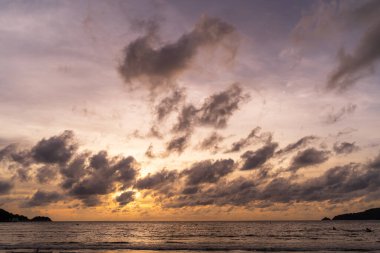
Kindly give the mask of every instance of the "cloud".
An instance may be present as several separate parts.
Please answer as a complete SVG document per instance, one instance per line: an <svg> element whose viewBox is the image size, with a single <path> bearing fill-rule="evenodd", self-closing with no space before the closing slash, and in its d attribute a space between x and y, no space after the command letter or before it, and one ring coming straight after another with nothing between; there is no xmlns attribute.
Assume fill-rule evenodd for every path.
<svg viewBox="0 0 380 253"><path fill-rule="evenodd" d="M65 165L60 167L60 173L62 176L63 182L62 180L61 187L64 189L70 189L73 185L76 181L77 182L83 177L87 174L87 167L88 157L91 155L88 153L83 153L81 154L77 154L70 162Z"/></svg>
<svg viewBox="0 0 380 253"><path fill-rule="evenodd" d="M155 158L156 157L154 153L153 152L153 146L151 143L144 154L145 156L151 159Z"/></svg>
<svg viewBox="0 0 380 253"><path fill-rule="evenodd" d="M1 160L7 159L13 169L13 164L22 165L16 169L16 177L21 181L27 181L33 172L36 178L39 183L46 183L58 178L58 182L64 194L68 197L81 200L86 205L91 206L101 204L100 197L108 194L116 190L124 190L134 185L137 176L139 172L139 165L132 156L109 156L107 152L103 150L95 154L88 152L78 153L78 145L73 132L65 130L62 134L41 140L29 150L19 151L16 146L9 146L0 150ZM27 205L39 205L40 201L48 201L56 196L43 191L38 191L33 198L30 199Z"/></svg>
<svg viewBox="0 0 380 253"><path fill-rule="evenodd" d="M124 192L120 195L116 197L116 201L118 202L120 206L124 206L130 203L131 202L133 202L135 198L134 197L135 192L131 191L127 191L125 192Z"/></svg>
<svg viewBox="0 0 380 253"><path fill-rule="evenodd" d="M122 62L119 67L119 72L129 86L136 80L142 80L141 85L152 93L173 88L175 85L172 81L175 77L187 69L200 48L207 46L213 46L217 45L228 36L233 36L235 29L230 25L216 18L212 18L205 16L195 25L192 31L184 34L176 41L168 44L160 45L157 43L158 39L157 29L150 29L146 35L131 42L125 49Z"/></svg>
<svg viewBox="0 0 380 253"><path fill-rule="evenodd" d="M159 188L163 185L168 184L166 183L171 183L176 180L178 175L176 171L169 171L165 169L153 174L149 173L148 175L143 178L141 178L136 182L135 186L136 188L141 190L146 189L155 189Z"/></svg>
<svg viewBox="0 0 380 253"><path fill-rule="evenodd" d="M3 195L9 193L12 188L13 188L13 184L9 181L0 180L0 195Z"/></svg>
<svg viewBox="0 0 380 253"><path fill-rule="evenodd" d="M226 127L228 119L232 116L235 111L239 109L240 102L247 100L250 96L247 94L243 94L243 90L239 84L236 83L231 85L228 89L219 93L214 94L207 98L198 113L198 124L205 126L211 126L215 128L222 128Z"/></svg>
<svg viewBox="0 0 380 253"><path fill-rule="evenodd" d="M337 111L336 111L333 109L330 110L324 117L323 121L327 124L333 124L341 120L348 115L353 114L355 111L357 107L357 105L350 103L342 107Z"/></svg>
<svg viewBox="0 0 380 253"><path fill-rule="evenodd" d="M162 99L155 107L155 111L156 117L158 122L160 122L166 118L170 113L178 109L179 104L184 101L186 95L184 89L176 89L168 96Z"/></svg>
<svg viewBox="0 0 380 253"><path fill-rule="evenodd" d="M191 135L191 133L185 133L185 134L178 136L176 136L167 143L166 148L166 153L169 154L175 152L179 154L180 154L185 150L189 143Z"/></svg>
<svg viewBox="0 0 380 253"><path fill-rule="evenodd" d="M241 103L249 98L249 94L244 94L243 90L239 84L235 83L222 92L216 93L206 98L203 104L198 108L190 103L183 106L178 116L177 123L173 126L172 131L174 133L186 133L183 135L178 137L178 136L171 140L167 146L167 151L174 150L178 151L180 153L184 150L195 128L200 126L205 127L212 127L217 129L226 127L228 121L234 112L238 110Z"/></svg>
<svg viewBox="0 0 380 253"><path fill-rule="evenodd" d="M246 138L243 138L236 142L232 143L232 144L231 148L225 151L225 153L229 153L238 152L242 149L252 144L256 141L258 141L266 143L271 142L272 138L272 134L268 132L262 133L260 133L261 129L260 127L255 127Z"/></svg>
<svg viewBox="0 0 380 253"><path fill-rule="evenodd" d="M38 191L35 192L33 196L24 203L23 204L22 206L24 207L28 207L45 206L59 201L63 199L63 196L60 194L56 192L51 192L38 190Z"/></svg>
<svg viewBox="0 0 380 253"><path fill-rule="evenodd" d="M239 169L244 170L249 170L256 169L263 165L265 163L272 157L273 157L275 151L279 144L275 143L267 143L266 145L261 148L256 150L257 151L248 151L244 153L241 157L243 158L244 162L243 166Z"/></svg>
<svg viewBox="0 0 380 253"><path fill-rule="evenodd" d="M380 177L378 171L379 167L373 167L374 162L366 165L361 164L352 163L341 166L337 166L329 169L319 176L310 178L300 182L291 177L287 178L283 177L273 177L268 183L249 177L240 177L230 180L217 183L202 189L197 188L192 191L184 189L192 193L190 195L183 191L181 195L176 195L163 201L164 206L170 208L180 208L188 206L223 206L227 205L231 206L244 206L247 208L258 206L266 206L273 205L277 203L285 203L290 205L301 202L318 202L327 201L331 203L340 203L363 197L370 198L379 194L380 188ZM379 160L378 157L374 160Z"/></svg>
<svg viewBox="0 0 380 253"><path fill-rule="evenodd" d="M172 131L175 132L192 132L196 119L197 121L197 117L196 115L198 111L194 105L190 104L189 104L182 107L181 111L178 116L177 123L173 126Z"/></svg>
<svg viewBox="0 0 380 253"><path fill-rule="evenodd" d="M378 14L380 10L380 4L376 1L368 1L363 4L346 15L345 17L350 25L349 28L353 30L352 26L365 25L365 31L351 54L347 54L343 48L338 52L339 63L328 79L327 88L331 90L344 90L350 87L360 79L372 72L374 65L380 58L380 51L378 46L380 42L380 19Z"/></svg>
<svg viewBox="0 0 380 253"><path fill-rule="evenodd" d="M201 162L198 162L192 165L191 168L184 170L180 175L186 175L186 181L187 185L196 185L204 183L213 183L217 182L221 178L232 172L234 170L235 162L231 159L225 159L223 160L218 160L214 162L210 160L206 160Z"/></svg>
<svg viewBox="0 0 380 253"><path fill-rule="evenodd" d="M121 190L125 189L133 185L138 172L138 167L137 163L133 157L123 157L119 156L109 157L106 151L102 151L88 158L84 158L89 160L89 166L82 168L82 175L80 178L70 177L68 179L75 179L68 184L62 187L67 189L70 195L83 201L84 204L92 206L100 203L99 197L115 191L116 189ZM117 188L116 183L122 184ZM81 166L80 161L78 166Z"/></svg>
<svg viewBox="0 0 380 253"><path fill-rule="evenodd" d="M314 148L308 148L308 149L298 152L294 158L293 158L290 166L288 170L294 172L301 168L315 165L320 164L328 160L330 152L322 150L318 150Z"/></svg>
<svg viewBox="0 0 380 253"><path fill-rule="evenodd" d="M369 164L369 167L375 169L380 169L380 154L374 158Z"/></svg>
<svg viewBox="0 0 380 253"><path fill-rule="evenodd" d="M333 147L333 151L334 150L336 154L342 154L346 155L359 150L360 149L355 143L355 142L350 143L348 142L344 142L340 143L335 143Z"/></svg>
<svg viewBox="0 0 380 253"><path fill-rule="evenodd" d="M70 159L77 150L78 144L74 140L74 132L66 130L61 135L57 136L50 137L49 139L44 139L38 142L31 150L33 159L37 162L44 163L53 164L57 163L59 164L63 164L70 160Z"/></svg>
<svg viewBox="0 0 380 253"><path fill-rule="evenodd" d="M56 168L47 166L43 166L37 170L37 172L35 176L38 182L42 184L45 183L49 182L53 180L57 177L57 172L58 172Z"/></svg>
<svg viewBox="0 0 380 253"><path fill-rule="evenodd" d="M212 132L209 136L204 139L199 143L198 148L201 150L206 150L214 152L216 152L219 148L218 144L224 140L224 137L220 135L216 132Z"/></svg>
<svg viewBox="0 0 380 253"><path fill-rule="evenodd" d="M276 152L276 155L282 155L287 154L294 151L298 150L301 148L303 148L312 142L318 139L318 137L314 136L306 136L304 137L303 137L296 142L288 145L284 148Z"/></svg>
<svg viewBox="0 0 380 253"><path fill-rule="evenodd" d="M162 170L157 172L153 174L150 173L144 177L137 180L134 186L136 189L140 190L144 190L153 191L153 194L158 193L166 195L172 195L173 190L175 183L179 180L179 176L177 172L173 170L169 171L165 169Z"/></svg>
<svg viewBox="0 0 380 253"><path fill-rule="evenodd" d="M31 163L32 163L30 155L30 152L27 150L19 150L19 148L17 144L10 144L0 150L0 161L6 160L11 161L27 166Z"/></svg>

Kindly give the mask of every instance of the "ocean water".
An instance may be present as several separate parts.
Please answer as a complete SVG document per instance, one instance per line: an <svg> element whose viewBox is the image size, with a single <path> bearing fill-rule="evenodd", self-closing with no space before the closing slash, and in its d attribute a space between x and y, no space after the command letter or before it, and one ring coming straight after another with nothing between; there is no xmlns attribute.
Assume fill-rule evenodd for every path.
<svg viewBox="0 0 380 253"><path fill-rule="evenodd" d="M220 252L245 252L249 251L264 252L289 252L293 251L302 252L380 252L380 221L342 221L324 222L278 221L274 222L264 221L257 222L64 222L42 223L0 223L0 252L35 252L38 248L39 252L119 252L199 252L209 251ZM373 232L365 232L366 228L370 228Z"/></svg>

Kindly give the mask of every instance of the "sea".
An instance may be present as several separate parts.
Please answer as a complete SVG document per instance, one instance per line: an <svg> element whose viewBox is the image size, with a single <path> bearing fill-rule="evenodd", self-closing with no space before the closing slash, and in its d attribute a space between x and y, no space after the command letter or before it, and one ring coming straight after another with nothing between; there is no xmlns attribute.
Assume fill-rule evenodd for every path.
<svg viewBox="0 0 380 253"><path fill-rule="evenodd" d="M185 252L189 253L210 251L215 252L380 252L380 221L254 221L250 222L92 222L0 223L0 252L35 252L96 253L100 252L119 253Z"/></svg>

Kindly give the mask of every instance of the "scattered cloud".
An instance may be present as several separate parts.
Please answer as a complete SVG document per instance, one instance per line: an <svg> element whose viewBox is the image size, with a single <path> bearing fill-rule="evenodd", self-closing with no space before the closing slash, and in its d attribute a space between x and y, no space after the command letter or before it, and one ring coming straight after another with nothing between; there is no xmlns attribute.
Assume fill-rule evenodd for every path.
<svg viewBox="0 0 380 253"><path fill-rule="evenodd" d="M284 148L276 152L276 155L284 155L298 150L305 147L311 143L318 139L318 137L314 136L307 136L303 137L296 142L288 145Z"/></svg>
<svg viewBox="0 0 380 253"><path fill-rule="evenodd" d="M231 159L227 159L223 160L218 160L214 162L210 160L195 163L189 169L185 169L180 175L186 175L187 180L186 181L187 185L191 186L198 185L202 183L213 183L217 182L221 178L232 172L234 169L235 162Z"/></svg>
<svg viewBox="0 0 380 253"><path fill-rule="evenodd" d="M149 29L147 34L131 42L125 49L122 62L119 67L119 72L128 85L133 85L133 81L142 80L139 84L150 91L152 94L174 88L176 86L173 82L174 78L188 68L200 48L207 46L215 46L228 37L234 37L236 36L234 27L217 18L203 16L190 32L183 34L177 41L163 45L158 43L158 31L157 26L151 26L155 29Z"/></svg>
<svg viewBox="0 0 380 253"><path fill-rule="evenodd" d="M363 1L363 4L349 12L346 13L345 18L347 23L350 24L349 28L353 30L352 26L364 25L365 31L351 54L346 53L345 49L343 48L339 51L338 56L339 63L331 74L328 80L327 88L331 90L337 90L342 91L352 86L360 79L374 72L373 70L375 62L376 64L380 58L380 51L378 46L380 42L380 20L379 15L374 14L380 12L380 4L375 0L370 1Z"/></svg>
<svg viewBox="0 0 380 253"><path fill-rule="evenodd" d="M165 119L172 112L178 110L179 105L183 102L186 96L185 91L184 89L176 89L168 96L163 98L155 107L155 112L158 123Z"/></svg>
<svg viewBox="0 0 380 253"><path fill-rule="evenodd" d="M61 135L52 137L48 139L44 139L38 142L31 150L33 159L37 162L52 164L58 163L59 164L63 164L67 162L73 155L76 152L78 145L74 140L74 133L71 131L64 131Z"/></svg>
<svg viewBox="0 0 380 253"><path fill-rule="evenodd" d="M337 111L333 108L329 111L328 111L326 115L323 116L323 119L324 123L329 124L333 124L341 120L348 115L353 114L357 108L357 105L350 103L342 107Z"/></svg>
<svg viewBox="0 0 380 253"><path fill-rule="evenodd" d="M118 202L120 206L124 206L135 200L134 196L135 194L135 192L131 191L127 191L125 192L124 192L118 196L116 197L116 201Z"/></svg>
<svg viewBox="0 0 380 253"><path fill-rule="evenodd" d="M341 143L335 143L333 147L334 152L337 154L342 154L346 155L359 150L360 148L354 143L356 142L349 143L351 142L343 142Z"/></svg>
<svg viewBox="0 0 380 253"><path fill-rule="evenodd" d="M288 170L294 172L301 168L307 167L323 163L329 159L330 151L318 150L314 148L308 148L308 149L298 152L294 158L293 158L290 166Z"/></svg>
<svg viewBox="0 0 380 253"><path fill-rule="evenodd" d="M231 148L225 151L225 153L229 153L238 152L242 149L247 147L252 144L256 141L258 141L266 143L271 142L272 138L272 134L268 132L262 133L260 133L261 129L260 127L255 127L246 138L243 138L236 142L232 143L232 144Z"/></svg>
<svg viewBox="0 0 380 253"><path fill-rule="evenodd" d="M255 151L248 151L244 153L241 157L243 159L244 163L242 167L241 166L241 170L251 170L256 169L263 165L264 164L274 155L275 151L279 144L270 142L261 148L260 148Z"/></svg>
<svg viewBox="0 0 380 253"><path fill-rule="evenodd" d="M23 204L24 207L30 207L45 206L59 201L63 199L63 196L60 194L56 192L52 192L37 190L33 195L33 196L24 203Z"/></svg>
<svg viewBox="0 0 380 253"><path fill-rule="evenodd" d="M224 137L220 135L216 132L212 132L211 134L204 139L199 143L198 148L201 150L205 150L213 152L213 153L218 151L221 148L218 146L224 139Z"/></svg>
<svg viewBox="0 0 380 253"><path fill-rule="evenodd" d="M4 180L0 180L0 195L1 195L9 193L12 188L13 188L13 184L9 181Z"/></svg>

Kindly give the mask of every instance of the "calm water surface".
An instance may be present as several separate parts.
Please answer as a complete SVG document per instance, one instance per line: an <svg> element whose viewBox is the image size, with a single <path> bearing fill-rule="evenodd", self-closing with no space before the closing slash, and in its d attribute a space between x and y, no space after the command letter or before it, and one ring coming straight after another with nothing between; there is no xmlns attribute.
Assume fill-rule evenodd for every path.
<svg viewBox="0 0 380 253"><path fill-rule="evenodd" d="M31 252L37 248L41 251L66 252L139 252L195 252L209 251L220 252L268 251L279 252L295 251L300 252L321 252L342 251L361 252L365 251L372 252L380 252L380 221L362 221L304 222L294 221L292 222L64 222L42 223L0 223L0 252ZM365 232L367 226L374 232Z"/></svg>

